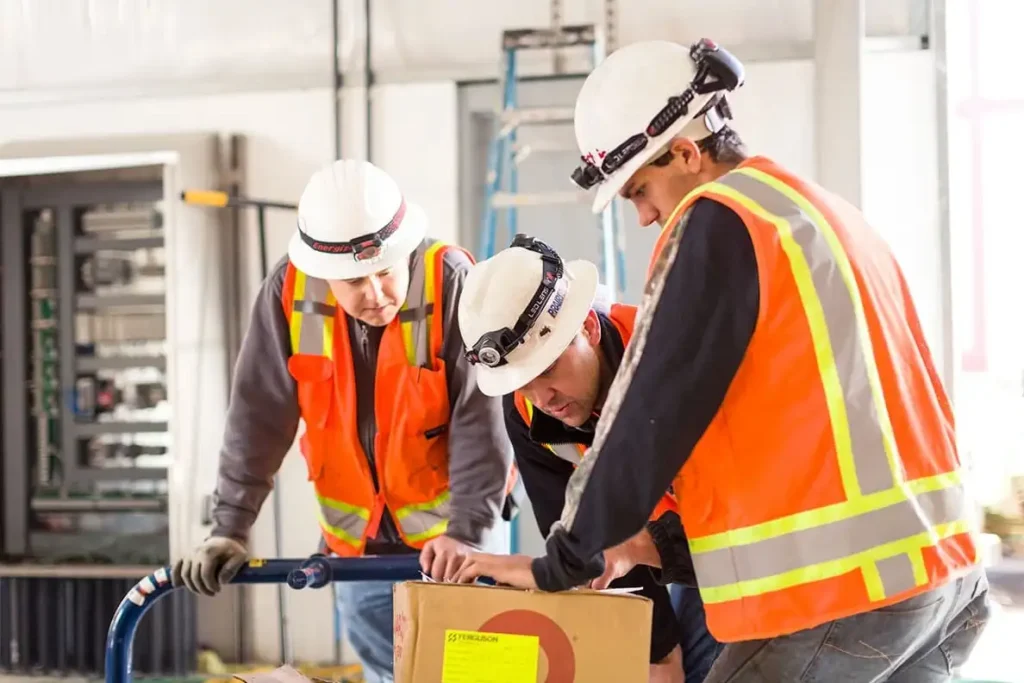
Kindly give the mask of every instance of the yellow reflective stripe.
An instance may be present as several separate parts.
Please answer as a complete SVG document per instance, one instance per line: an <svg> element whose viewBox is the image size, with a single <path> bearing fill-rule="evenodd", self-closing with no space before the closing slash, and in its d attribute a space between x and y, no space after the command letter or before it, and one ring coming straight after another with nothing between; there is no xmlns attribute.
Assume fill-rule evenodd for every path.
<svg viewBox="0 0 1024 683"><path fill-rule="evenodd" d="M721 603L781 590L816 581L832 578L863 567L905 553L911 554L911 560L925 548L934 545L937 541L967 532L969 528L967 521L960 521L937 525L932 529L908 538L897 540L848 557L805 567L778 575L711 588L700 587L700 595L706 604ZM871 597L876 600L881 598Z"/></svg>
<svg viewBox="0 0 1024 683"><path fill-rule="evenodd" d="M438 250L446 246L444 242L436 242L424 249L421 244L414 257L415 265L410 275L410 284L408 293L399 317L403 343L406 353L407 360L411 366L433 366L431 350L431 327L434 313L441 313L433 309L435 298L435 260ZM405 320L407 313L412 313L411 317Z"/></svg>
<svg viewBox="0 0 1024 683"><path fill-rule="evenodd" d="M815 356L824 390L837 457L845 494L848 499L859 497L861 493L857 478L844 396L822 306L814 287L810 268L802 250L795 240L789 221L769 213L753 200L729 186L717 182L706 185L706 190L728 197L762 219L774 226L778 234L783 251L788 257L801 302L810 328Z"/></svg>
<svg viewBox="0 0 1024 683"><path fill-rule="evenodd" d="M335 316L322 316L323 332L323 355L329 359L333 360ZM326 303L331 309L335 309L337 305L336 299L328 283Z"/></svg>
<svg viewBox="0 0 1024 683"><path fill-rule="evenodd" d="M395 511L395 517L400 521L417 512L432 511L445 504L450 500L450 491L445 491L434 499L427 502L407 505Z"/></svg>
<svg viewBox="0 0 1024 683"><path fill-rule="evenodd" d="M369 522L372 510L360 507L334 499L317 494L317 498L321 506L335 510L340 512L358 517L364 521Z"/></svg>
<svg viewBox="0 0 1024 683"><path fill-rule="evenodd" d="M947 524L966 519L967 499L962 486L953 486L901 500L892 505L849 518L750 544L736 545L710 552L692 554L701 587L711 588L778 575L854 555L926 531L931 525ZM903 557L887 561L878 567L881 580L887 591L891 588L910 588L916 585L913 562Z"/></svg>
<svg viewBox="0 0 1024 683"><path fill-rule="evenodd" d="M434 304L437 298L435 274L436 266L436 255L439 249L446 245L442 242L436 242L426 249L424 256L424 290L425 294L422 306L428 307ZM427 315L424 319L424 324L426 345L426 357L432 365L433 361L431 357L432 329L434 315ZM438 324L441 324L442 317L440 309L436 309Z"/></svg>
<svg viewBox="0 0 1024 683"><path fill-rule="evenodd" d="M948 488L961 484L962 478L960 470L931 477L908 481L899 487L865 496L852 501L838 503L780 518L759 524L711 535L689 539L692 554L704 553L740 545L749 544L848 519L897 504L911 497Z"/></svg>
<svg viewBox="0 0 1024 683"><path fill-rule="evenodd" d="M417 542L437 536L445 532L448 526L450 491L445 491L434 499L427 502L407 505L395 511L395 518L407 540L411 542Z"/></svg>
<svg viewBox="0 0 1024 683"><path fill-rule="evenodd" d="M447 529L448 524L448 520L444 519L423 532L418 533L406 534L406 539L410 542L414 543L427 540L444 534Z"/></svg>
<svg viewBox="0 0 1024 683"><path fill-rule="evenodd" d="M321 528L324 532L328 533L342 541L358 548L363 545L363 541L361 535L357 537L349 533L344 529L338 526L333 525L328 522L322 510L317 510L318 517Z"/></svg>
<svg viewBox="0 0 1024 683"><path fill-rule="evenodd" d="M828 244L845 285L853 301L863 357L866 364L868 377L883 438L883 442L894 482L902 481L905 477L899 458L895 436L885 398L861 295L850 261L839 239L831 225L817 208L796 190L771 175L752 168L742 168L737 171L771 187L798 206L815 224Z"/></svg>
<svg viewBox="0 0 1024 683"><path fill-rule="evenodd" d="M317 512L320 525L324 531L333 535L343 541L358 547L362 545L362 538L371 515L371 510L330 498L317 493L316 495L319 505Z"/></svg>
<svg viewBox="0 0 1024 683"><path fill-rule="evenodd" d="M295 268L294 286L293 288L292 301L287 304L292 309L290 321L290 328L291 346L293 353L297 353L300 347L302 320L303 313L294 309L294 302L303 300L305 294L306 276L307 275Z"/></svg>
<svg viewBox="0 0 1024 683"><path fill-rule="evenodd" d="M416 366L416 346L413 330L414 322L404 322L400 324L401 328L403 343L406 352L407 360L410 366Z"/></svg>

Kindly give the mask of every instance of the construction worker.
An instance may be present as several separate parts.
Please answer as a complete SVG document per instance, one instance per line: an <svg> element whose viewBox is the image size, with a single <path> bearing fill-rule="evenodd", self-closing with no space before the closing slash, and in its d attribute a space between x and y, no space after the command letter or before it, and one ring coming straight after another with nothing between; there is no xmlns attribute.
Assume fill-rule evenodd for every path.
<svg viewBox="0 0 1024 683"><path fill-rule="evenodd" d="M505 421L515 454L516 464L541 533L546 536L561 514L570 477L593 439L594 426L633 329L636 307L610 303L605 290L599 287L596 266L581 260L565 263L546 243L518 234L510 247L473 267L466 280L459 312L460 328L472 362L477 363L479 388L487 395L503 396ZM593 587L642 587L641 593L653 601L650 681L680 681L685 668L687 683L702 682L721 647L708 632L699 596L694 589L682 587L683 618L677 621L667 589L659 585L646 567L637 567L613 581L608 576L597 579ZM663 523L662 514L677 507L673 496L666 492L647 525L678 524L678 515ZM496 359L491 343L505 333L506 362L492 367L487 362Z"/></svg>
<svg viewBox="0 0 1024 683"><path fill-rule="evenodd" d="M962 482L952 410L931 358L905 279L890 249L854 206L764 157L750 156L731 127L723 95L743 82L742 65L714 43L702 40L690 49L668 42L646 40L616 51L589 75L576 101L575 131L584 162L572 175L583 188L596 188L595 211L619 194L633 203L642 223L662 225L632 339L602 409L592 446L573 476L562 516L546 540L546 556L539 558L476 556L464 563L458 581L484 574L513 585L560 591L601 574L602 552L636 535L670 484L677 495L681 525L613 560L612 575L620 575L637 563L662 567L662 580L695 574L713 636L726 643L706 682L851 681L946 681L971 651L988 617L987 585L968 521L973 513Z"/></svg>
<svg viewBox="0 0 1024 683"><path fill-rule="evenodd" d="M304 190L298 207L298 226L284 258L261 287L238 359L220 463L211 537L174 566L173 581L201 594L215 594L237 571L247 557L246 539L302 419L306 426L300 445L318 501L321 536L330 553L343 557L421 552L421 567L437 579L450 578L470 549L494 549L512 458L499 401L479 392L473 367L466 361L455 315L463 281L473 261L467 252L426 237L427 219L421 208L405 199L392 177L366 161L340 160L316 172ZM366 681L393 681L392 586L386 582L352 582L337 585L350 642L362 661Z"/></svg>

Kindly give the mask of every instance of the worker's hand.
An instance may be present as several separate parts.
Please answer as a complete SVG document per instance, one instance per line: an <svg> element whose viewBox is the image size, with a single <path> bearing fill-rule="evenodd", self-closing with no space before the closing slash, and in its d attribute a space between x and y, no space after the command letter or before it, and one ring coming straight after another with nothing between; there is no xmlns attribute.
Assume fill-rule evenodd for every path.
<svg viewBox="0 0 1024 683"><path fill-rule="evenodd" d="M604 552L605 570L602 575L591 582L590 587L596 590L604 590L615 580L624 576L639 564L645 564L653 566L660 566L660 559L650 533L645 528L633 537L615 547L609 549Z"/></svg>
<svg viewBox="0 0 1024 683"><path fill-rule="evenodd" d="M684 674L681 648L677 645L668 656L656 663L650 664L649 677L649 683L684 683L685 678Z"/></svg>
<svg viewBox="0 0 1024 683"><path fill-rule="evenodd" d="M473 551L472 547L451 537L443 535L426 542L420 554L420 564L422 571L436 581L452 582L457 572L462 566L464 561Z"/></svg>
<svg viewBox="0 0 1024 683"><path fill-rule="evenodd" d="M488 577L498 583L525 589L536 589L537 585L532 570L532 557L524 555L498 555L482 553L473 553L465 561L455 577L455 581L461 583L471 583L481 577Z"/></svg>
<svg viewBox="0 0 1024 683"><path fill-rule="evenodd" d="M210 537L194 550L191 555L176 562L172 569L172 586L184 586L193 593L211 596L215 595L223 586L231 581L245 562L247 557L246 547L238 541L224 537Z"/></svg>

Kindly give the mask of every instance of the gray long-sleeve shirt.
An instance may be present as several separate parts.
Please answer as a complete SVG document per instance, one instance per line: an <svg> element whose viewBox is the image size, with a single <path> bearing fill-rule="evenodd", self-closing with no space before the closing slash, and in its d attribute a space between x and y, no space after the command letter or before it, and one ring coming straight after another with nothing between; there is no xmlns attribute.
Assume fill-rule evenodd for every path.
<svg viewBox="0 0 1024 683"><path fill-rule="evenodd" d="M295 381L286 366L291 353L288 323L280 300L288 260L284 258L274 267L258 294L236 366L215 494L213 535L234 537L244 542L272 485L274 476L295 439L300 417ZM447 534L475 546L482 546L500 518L512 455L505 427L500 399L488 398L478 390L474 368L466 361L456 316L462 285L472 262L458 249L445 253L442 316L444 334L440 357L445 361L450 409L448 436L451 513ZM378 349L384 328L375 328L348 318L356 387L358 432L364 452L373 465L376 424L374 412L374 380ZM412 551L403 545L390 515L384 516L377 537L368 541L366 551L370 554Z"/></svg>

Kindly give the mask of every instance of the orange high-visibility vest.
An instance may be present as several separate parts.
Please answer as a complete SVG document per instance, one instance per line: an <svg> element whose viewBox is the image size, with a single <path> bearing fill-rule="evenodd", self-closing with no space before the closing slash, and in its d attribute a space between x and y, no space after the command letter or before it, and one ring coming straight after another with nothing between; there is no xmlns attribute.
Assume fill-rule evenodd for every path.
<svg viewBox="0 0 1024 683"><path fill-rule="evenodd" d="M933 363L905 280L890 250L853 206L819 187L803 181L764 158L752 158L714 182L698 187L674 210L656 247L651 276L672 261L678 241L667 238L682 227L680 218L699 197L711 198L735 211L747 226L756 254L760 292L760 314L750 344L721 407L674 482L711 633L722 642L770 638L883 607L933 589L971 570L978 563L956 445L952 410Z"/></svg>
<svg viewBox="0 0 1024 683"><path fill-rule="evenodd" d="M614 304L610 308L608 317L618 332L624 346L628 345L634 327L637 309L634 305ZM567 443L545 443L541 444L558 457L577 467L586 453L587 447L581 444ZM514 403L518 411L528 428L532 425L534 406L520 391L514 393ZM665 493L649 519L656 520L669 511L678 511L675 498L670 491Z"/></svg>
<svg viewBox="0 0 1024 683"><path fill-rule="evenodd" d="M288 367L298 386L298 400L306 428L300 443L319 502L320 527L327 545L338 556L362 555L366 540L376 535L385 507L390 511L404 542L417 549L446 530L449 514L448 442L449 403L445 363L439 356L443 338L443 253L457 247L426 240L416 249L407 298L398 316L385 329L379 347L375 378L375 461L379 491L375 488L368 459L359 440L356 411L357 402L347 317L334 298L327 281L309 277L288 263L281 300L290 325L292 354Z"/></svg>

